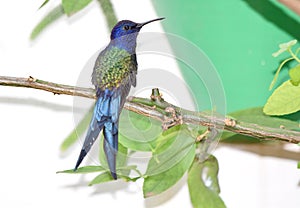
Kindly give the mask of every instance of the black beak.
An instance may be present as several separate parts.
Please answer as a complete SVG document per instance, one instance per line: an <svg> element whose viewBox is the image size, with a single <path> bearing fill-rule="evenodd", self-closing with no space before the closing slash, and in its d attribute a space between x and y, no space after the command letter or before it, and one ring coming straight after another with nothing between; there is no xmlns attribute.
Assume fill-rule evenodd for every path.
<svg viewBox="0 0 300 208"><path fill-rule="evenodd" d="M136 28L141 28L145 25L152 22L162 20L166 18L163 17L161 18L154 19L143 23L138 23L136 26Z"/></svg>

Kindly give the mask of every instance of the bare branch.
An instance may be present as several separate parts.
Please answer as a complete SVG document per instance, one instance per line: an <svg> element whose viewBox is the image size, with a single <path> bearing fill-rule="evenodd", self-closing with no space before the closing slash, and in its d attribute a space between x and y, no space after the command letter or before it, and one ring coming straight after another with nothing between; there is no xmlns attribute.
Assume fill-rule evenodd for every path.
<svg viewBox="0 0 300 208"><path fill-rule="evenodd" d="M21 87L37 89L46 91L51 92L55 94L62 94L76 96L91 98L96 98L95 94L93 89L87 88L83 88L72 86L54 83L36 79L30 76L31 77L26 78L14 77L0 76L0 85L6 86Z"/></svg>
<svg viewBox="0 0 300 208"><path fill-rule="evenodd" d="M277 140L292 143L300 143L300 132L285 129L260 126L256 124L239 121L224 117L224 116L212 114L204 112L194 112L179 108L163 100L129 97L124 107L129 110L145 116L153 118L165 123L166 116L169 114L170 108L174 108L176 113L176 117L180 118L182 123L206 126L209 127L213 127L222 130L224 129L228 131L249 136L258 138L264 140ZM12 77L0 76L0 85L5 86L21 87L32 88L47 91L56 94L61 94L85 97L95 99L95 93L93 89L89 88L84 88L54 83L36 79L32 77L26 78Z"/></svg>

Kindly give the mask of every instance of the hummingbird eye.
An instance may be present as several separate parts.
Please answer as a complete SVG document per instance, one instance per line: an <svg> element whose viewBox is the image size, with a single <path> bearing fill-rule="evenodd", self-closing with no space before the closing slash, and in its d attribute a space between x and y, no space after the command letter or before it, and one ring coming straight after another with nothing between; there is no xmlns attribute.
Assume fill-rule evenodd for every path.
<svg viewBox="0 0 300 208"><path fill-rule="evenodd" d="M123 28L125 29L123 30L127 30L126 31L130 29L131 28L127 25L126 24Z"/></svg>

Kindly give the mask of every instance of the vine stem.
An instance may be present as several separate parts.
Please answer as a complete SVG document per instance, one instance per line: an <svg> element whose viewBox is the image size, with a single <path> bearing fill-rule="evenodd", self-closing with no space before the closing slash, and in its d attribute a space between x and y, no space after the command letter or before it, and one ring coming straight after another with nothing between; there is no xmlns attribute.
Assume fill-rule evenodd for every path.
<svg viewBox="0 0 300 208"><path fill-rule="evenodd" d="M279 73L284 65L288 62L292 60L294 60L294 58L290 57L292 58L289 58L283 61L278 68L272 81L269 87L269 91L270 89L271 91L274 86L276 82L279 75Z"/></svg>
<svg viewBox="0 0 300 208"><path fill-rule="evenodd" d="M290 47L289 46L288 51L295 60L299 63L300 63L300 59L294 54Z"/></svg>
<svg viewBox="0 0 300 208"><path fill-rule="evenodd" d="M176 117L174 125L182 124L182 123L212 127L221 130L225 129L225 130L239 134L245 135L258 138L262 140L284 141L290 143L300 143L300 132L279 128L273 128L252 123L249 123L231 119L224 116L205 112L195 112L183 109L173 105L161 99L150 98L152 99L129 97L125 103L124 108L139 114L159 120L164 123L171 120L168 116L170 113L170 108L176 112ZM61 94L84 97L94 99L96 98L94 89L78 87L50 82L37 79L32 77L26 78L16 77L0 76L0 85L4 86L19 87L32 88L47 91L56 94Z"/></svg>

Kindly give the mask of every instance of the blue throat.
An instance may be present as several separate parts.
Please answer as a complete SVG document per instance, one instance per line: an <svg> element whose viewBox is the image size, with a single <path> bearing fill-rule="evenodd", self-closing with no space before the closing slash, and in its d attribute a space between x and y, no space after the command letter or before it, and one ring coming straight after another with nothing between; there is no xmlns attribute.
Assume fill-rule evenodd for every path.
<svg viewBox="0 0 300 208"><path fill-rule="evenodd" d="M133 33L126 35L124 35L120 37L112 39L109 45L125 50L129 53L131 54L135 54L136 44L137 46L136 41L138 33L136 32L137 33Z"/></svg>

